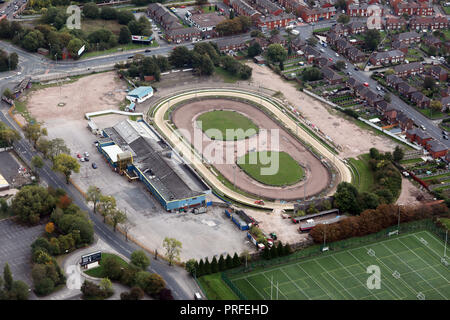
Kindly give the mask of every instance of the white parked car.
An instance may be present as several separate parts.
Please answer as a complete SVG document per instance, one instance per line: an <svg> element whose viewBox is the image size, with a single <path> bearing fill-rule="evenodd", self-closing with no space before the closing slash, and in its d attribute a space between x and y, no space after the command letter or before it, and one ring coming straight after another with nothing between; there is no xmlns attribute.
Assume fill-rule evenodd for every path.
<svg viewBox="0 0 450 320"><path fill-rule="evenodd" d="M84 153L85 157L89 157L89 153L87 152Z"/></svg>
<svg viewBox="0 0 450 320"><path fill-rule="evenodd" d="M430 56L431 59L434 60L436 59L434 56Z"/></svg>
<svg viewBox="0 0 450 320"><path fill-rule="evenodd" d="M320 50L321 52L325 52L325 51L322 47Z"/></svg>
<svg viewBox="0 0 450 320"><path fill-rule="evenodd" d="M336 57L339 57L339 54L337 52L335 53Z"/></svg>

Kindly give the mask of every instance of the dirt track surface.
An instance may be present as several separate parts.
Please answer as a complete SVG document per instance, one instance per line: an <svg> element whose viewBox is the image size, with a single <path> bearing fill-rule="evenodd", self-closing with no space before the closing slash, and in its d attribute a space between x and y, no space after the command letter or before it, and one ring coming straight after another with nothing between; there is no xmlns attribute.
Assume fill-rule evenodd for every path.
<svg viewBox="0 0 450 320"><path fill-rule="evenodd" d="M323 103L318 101L297 89L293 84L283 80L267 67L258 65L249 61L248 65L253 69L252 78L251 82L275 91L280 91L289 102L292 105L306 118L318 127L335 142L340 145L343 149L340 153L342 158L355 157L363 153L368 153L370 148L374 147L383 152L389 151L393 151L397 143L383 136L377 135L370 131L361 128L350 121L339 115L338 111L332 110Z"/></svg>
<svg viewBox="0 0 450 320"><path fill-rule="evenodd" d="M305 194L305 183L306 185L306 197L317 194L328 187L330 180L327 170L318 159L311 154L302 144L290 135L274 121L257 108L245 103L223 99L208 99L183 105L175 110L172 114L172 120L176 127L187 131L190 134L186 137L190 143L195 144L198 150L198 142L190 137L202 137L201 146L208 161L213 164L221 174L231 182L236 181L236 187L260 197L278 200L291 200L302 199ZM304 168L306 177L301 181L293 185L284 187L277 187L265 185L254 180L238 167L234 168L237 158L246 154L249 150L256 151L285 151ZM199 115L205 112L222 109L239 112L253 121L260 128L260 133L245 140L235 141L213 141L206 136L196 124L196 120ZM278 130L280 139L271 139L270 131L265 138L264 130ZM227 158L227 154L232 156Z"/></svg>
<svg viewBox="0 0 450 320"><path fill-rule="evenodd" d="M107 72L83 77L74 82L46 88L33 92L29 97L27 108L34 117L40 121L45 121L47 124L53 120L77 120L84 119L85 113L110 109L117 109L118 104L125 98L125 94L126 85L116 76L114 72ZM59 103L64 103L64 106L58 106Z"/></svg>

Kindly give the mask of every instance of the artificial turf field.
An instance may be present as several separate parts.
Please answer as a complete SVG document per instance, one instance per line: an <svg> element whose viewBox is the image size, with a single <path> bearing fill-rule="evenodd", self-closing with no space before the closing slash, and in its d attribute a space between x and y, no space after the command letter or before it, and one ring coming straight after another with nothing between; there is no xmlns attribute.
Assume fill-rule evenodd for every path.
<svg viewBox="0 0 450 320"><path fill-rule="evenodd" d="M343 300L389 300L393 299L406 300L424 299L429 300L450 300L450 269L441 262L444 252L444 243L428 231L420 231L393 237L389 239L359 247L335 252L327 252L317 257L298 260L292 263L233 276L229 276L230 281L249 299L260 300L268 300L271 296L271 279L273 279L272 299L295 300L305 299L318 300L330 299ZM366 272L367 267L373 265L379 266L381 273L381 289L368 289L366 283L370 274ZM370 249L374 252L375 256L367 254ZM392 276L397 270L399 278ZM274 288L278 281L278 289ZM447 261L450 261L447 254Z"/></svg>
<svg viewBox="0 0 450 320"><path fill-rule="evenodd" d="M304 177L304 170L287 152L266 151L261 152L250 152L241 157L237 160L238 166L243 169L245 173L246 173L254 179L264 184L276 186L291 185L296 183ZM277 154L279 162L278 167L278 171L273 175L265 175L261 174L261 168L265 167L269 168L272 164L263 164L260 157L262 153L270 160L272 155ZM251 163L252 159L256 159L256 163Z"/></svg>
<svg viewBox="0 0 450 320"><path fill-rule="evenodd" d="M245 139L259 132L259 128L248 118L241 114L237 112L233 111L215 110L202 114L197 118L197 122L200 121L202 122L202 130L205 132L210 129L215 129L220 131L221 135L221 139L218 137L213 137L217 140L235 140L235 133L236 135L236 139L239 140ZM231 136L227 136L227 129L231 130Z"/></svg>

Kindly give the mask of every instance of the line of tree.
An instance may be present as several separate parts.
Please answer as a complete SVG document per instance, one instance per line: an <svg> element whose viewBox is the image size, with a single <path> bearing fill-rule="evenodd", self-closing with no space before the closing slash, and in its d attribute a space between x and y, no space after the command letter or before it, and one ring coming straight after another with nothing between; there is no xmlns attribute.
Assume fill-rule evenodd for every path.
<svg viewBox="0 0 450 320"><path fill-rule="evenodd" d="M16 141L20 139L20 134L15 130L11 128L4 123L0 121L0 148L9 147Z"/></svg>
<svg viewBox="0 0 450 320"><path fill-rule="evenodd" d="M123 64L116 65L116 68L120 69L120 73L125 76L132 77L132 78L139 77L142 82L145 76L154 76L155 80L159 82L160 78L161 72L165 72L171 69L168 58L164 56L157 56L145 57L139 54L136 54L131 62Z"/></svg>
<svg viewBox="0 0 450 320"><path fill-rule="evenodd" d="M251 18L246 16L241 15L241 16L236 17L228 19L223 21L218 24L217 25L215 29L217 33L221 36L225 36L234 34L243 33L247 32L250 28L252 24Z"/></svg>
<svg viewBox="0 0 450 320"><path fill-rule="evenodd" d="M72 201L62 189L53 190L52 188L47 189L37 186L32 186L36 188L42 188L39 191L41 195L47 193L49 198L53 199L54 205L49 221L45 226L45 234L35 240L31 246L32 250L32 261L34 264L32 270L32 277L34 285L34 291L39 295L47 295L54 291L59 285L64 284L66 280L55 259L56 256L68 253L92 243L94 239L93 223L89 219L87 213L83 211L76 205ZM41 202L36 198L32 199L37 202L31 202L32 206ZM24 187L18 192L21 193L23 189L29 187Z"/></svg>
<svg viewBox="0 0 450 320"><path fill-rule="evenodd" d="M82 293L82 300L102 300L111 297L114 293L111 281L107 278L103 278L99 284L86 280L84 282L80 289Z"/></svg>
<svg viewBox="0 0 450 320"><path fill-rule="evenodd" d="M144 16L137 20L131 12L127 11L118 11L114 9L106 7L100 11L100 18L107 20L117 20L120 24L124 25L122 35L114 33L108 29L102 28L90 32L86 32L80 29L67 29L66 24L68 16L64 8L49 7L41 17L38 25L31 27L27 27L15 21L11 22L5 19L0 22L0 38L11 40L14 44L19 46L30 52L35 52L40 48L48 49L52 59L61 59L65 48L74 59L78 59L78 51L84 44L86 52L100 50L105 50L118 46L120 43L125 44L131 42L131 33L138 35L152 35L151 24Z"/></svg>
<svg viewBox="0 0 450 320"><path fill-rule="evenodd" d="M400 223L436 217L442 215L448 215L448 208L443 202L442 204L410 206L399 206L392 204L381 204L375 209L369 209L364 211L358 216L350 216L336 223L324 225L320 224L314 227L309 234L316 243L323 243L326 234L326 242L332 242L347 239L353 237L359 237L378 232L384 229L397 224L400 210Z"/></svg>
<svg viewBox="0 0 450 320"><path fill-rule="evenodd" d="M3 271L3 277L0 277L0 300L28 300L29 294L29 289L28 285L24 282L20 280L13 280L13 276L8 263L5 263Z"/></svg>
<svg viewBox="0 0 450 320"><path fill-rule="evenodd" d="M166 288L166 284L162 277L155 273L151 273L144 270L149 266L150 262L149 260L144 258L142 254L133 252L131 262L127 267L123 267L119 262L119 261L112 256L105 257L101 262L103 269L103 277L107 278L113 281L117 281L122 284L131 288L130 292L121 295L121 300L136 300L141 299L143 295L141 292L142 291L156 299L167 298L168 294L167 290L169 290L169 295L171 296L170 290Z"/></svg>
<svg viewBox="0 0 450 320"><path fill-rule="evenodd" d="M194 259L191 259L186 262L185 269L192 275L196 277L201 277L201 276L219 272L238 267L242 265L243 259L239 257L236 252L232 258L228 253L225 259L223 255L220 255L219 260L214 256L210 263L209 258L201 259L198 261Z"/></svg>
<svg viewBox="0 0 450 320"><path fill-rule="evenodd" d="M230 56L226 55L226 56L221 57L220 64L220 66L231 74L239 76L240 79L246 80L250 78L252 74L252 68L242 63Z"/></svg>

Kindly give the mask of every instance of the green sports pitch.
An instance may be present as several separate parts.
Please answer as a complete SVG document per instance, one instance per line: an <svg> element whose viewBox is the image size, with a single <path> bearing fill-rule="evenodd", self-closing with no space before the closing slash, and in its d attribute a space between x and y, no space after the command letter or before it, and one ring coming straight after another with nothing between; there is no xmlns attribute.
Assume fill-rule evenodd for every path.
<svg viewBox="0 0 450 320"><path fill-rule="evenodd" d="M233 285L237 287L247 299L262 300L278 299L283 300L414 300L450 300L450 273L449 266L444 264L441 260L444 255L444 243L428 231L421 231L397 236L389 239L350 249L335 252L329 251L315 257L298 260L294 262L265 269L256 270L249 273L228 276ZM379 267L380 274L378 278L373 271L369 273L371 266ZM371 276L370 284L375 287L371 289L367 286L368 280ZM376 286L376 279L380 279L379 290ZM445 261L450 262L448 256Z"/></svg>

